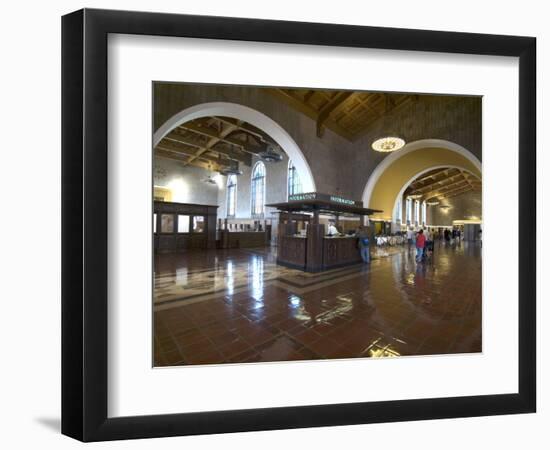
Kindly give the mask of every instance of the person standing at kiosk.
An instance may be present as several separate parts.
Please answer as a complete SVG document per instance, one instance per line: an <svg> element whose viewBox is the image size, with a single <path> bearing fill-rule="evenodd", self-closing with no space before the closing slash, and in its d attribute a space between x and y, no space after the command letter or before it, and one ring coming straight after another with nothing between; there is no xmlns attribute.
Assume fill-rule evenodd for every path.
<svg viewBox="0 0 550 450"><path fill-rule="evenodd" d="M370 263L370 246L369 248L370 243L368 235L368 230L361 226L360 225L357 235L359 239L358 243L361 257L365 263Z"/></svg>
<svg viewBox="0 0 550 450"><path fill-rule="evenodd" d="M327 235L330 236L335 236L339 235L339 231L338 230L332 221L329 223Z"/></svg>

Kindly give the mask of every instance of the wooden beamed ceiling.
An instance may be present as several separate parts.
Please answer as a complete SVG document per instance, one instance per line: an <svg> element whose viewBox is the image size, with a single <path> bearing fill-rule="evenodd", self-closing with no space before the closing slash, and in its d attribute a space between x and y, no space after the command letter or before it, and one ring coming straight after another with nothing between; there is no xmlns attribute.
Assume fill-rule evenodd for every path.
<svg viewBox="0 0 550 450"><path fill-rule="evenodd" d="M316 122L317 137L322 137L326 127L350 141L354 141L358 139L371 129L379 125L383 117L388 114L394 114L412 106L418 99L418 95L400 94L372 93L359 91L344 91L297 89L286 89L272 88L269 92L293 108L311 118Z"/></svg>
<svg viewBox="0 0 550 450"><path fill-rule="evenodd" d="M457 168L443 168L441 169L436 169L421 176L412 182L407 188L404 193L405 197L410 196L418 196L419 201L432 200L439 200L452 198L470 191L481 192L482 184L480 179L468 172Z"/></svg>
<svg viewBox="0 0 550 450"><path fill-rule="evenodd" d="M248 123L232 118L212 116L189 121L175 128L158 143L154 150L157 156L178 161L183 165L192 165L214 171L219 171L232 166L236 163L252 166L252 157L265 149L267 145L277 146L270 136Z"/></svg>

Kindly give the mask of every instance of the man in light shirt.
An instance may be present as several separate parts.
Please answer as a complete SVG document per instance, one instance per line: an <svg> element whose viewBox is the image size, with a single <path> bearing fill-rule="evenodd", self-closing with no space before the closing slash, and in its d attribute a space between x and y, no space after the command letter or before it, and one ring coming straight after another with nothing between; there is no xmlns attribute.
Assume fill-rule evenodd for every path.
<svg viewBox="0 0 550 450"><path fill-rule="evenodd" d="M330 222L328 228L328 232L326 233L330 236L334 236L339 234L339 232L333 222Z"/></svg>

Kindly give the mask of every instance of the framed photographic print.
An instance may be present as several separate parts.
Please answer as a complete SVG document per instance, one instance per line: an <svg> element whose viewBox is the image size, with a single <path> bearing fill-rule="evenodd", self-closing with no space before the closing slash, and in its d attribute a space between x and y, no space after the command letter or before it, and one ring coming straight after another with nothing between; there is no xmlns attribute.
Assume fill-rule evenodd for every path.
<svg viewBox="0 0 550 450"><path fill-rule="evenodd" d="M535 312L536 182L535 38L323 24L85 9L62 17L63 168L62 433L84 441L93 441L536 412Z"/></svg>

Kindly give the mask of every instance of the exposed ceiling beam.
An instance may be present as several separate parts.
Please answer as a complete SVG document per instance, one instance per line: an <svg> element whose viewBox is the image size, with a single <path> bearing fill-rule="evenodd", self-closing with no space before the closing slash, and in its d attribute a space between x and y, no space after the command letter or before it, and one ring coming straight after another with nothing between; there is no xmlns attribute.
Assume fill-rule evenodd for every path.
<svg viewBox="0 0 550 450"><path fill-rule="evenodd" d="M219 154L224 155L231 159L241 162L250 167L252 163L251 155L249 153L239 152L233 149L223 147L224 144L218 143L209 148L191 141L184 136L178 135L176 139L171 139L172 133L162 140L160 144L167 146L166 140L174 145L175 144L194 147L196 149L211 152L215 152ZM176 146L173 150L177 150Z"/></svg>
<svg viewBox="0 0 550 450"><path fill-rule="evenodd" d="M436 180L437 177L443 173L447 173L449 169L450 168L445 168L447 169L441 169L426 176L417 179L411 183L411 187L418 183L421 183L427 180Z"/></svg>
<svg viewBox="0 0 550 450"><path fill-rule="evenodd" d="M262 151L264 147L257 146L253 146L241 140L229 137L229 134L233 133L238 127L238 125L234 124L229 125L220 133L206 126L199 126L196 124L189 122L178 127L210 138L214 142L209 142L210 146L207 143L207 147L210 147L221 141L231 145L236 146L249 153L256 154Z"/></svg>
<svg viewBox="0 0 550 450"><path fill-rule="evenodd" d="M475 189L478 184L481 184L481 181L474 176L468 172L461 170L461 173L464 178L472 188L473 189Z"/></svg>
<svg viewBox="0 0 550 450"><path fill-rule="evenodd" d="M465 181L460 174L456 174L449 177L446 177L441 179L425 185L421 187L411 189L410 194L423 194L427 191L439 190L447 187L458 182L463 182ZM433 188L438 185L437 189ZM458 177L458 181L452 181L457 179Z"/></svg>
<svg viewBox="0 0 550 450"><path fill-rule="evenodd" d="M461 191L458 191L448 195L445 195L444 198L449 199L463 194L471 191L476 192L481 192L481 190L479 189L473 189L468 187L468 188L465 189Z"/></svg>
<svg viewBox="0 0 550 450"><path fill-rule="evenodd" d="M162 144L166 146L167 145L178 146L184 149L195 151L199 149L203 148L203 146L196 143L188 140L182 137L179 137L175 139L170 136L173 136L169 134L162 139L158 145Z"/></svg>
<svg viewBox="0 0 550 450"><path fill-rule="evenodd" d="M449 189L454 189L454 186L465 187L464 180L459 180L459 181L440 187L442 188L435 189L431 191L422 193L422 196L427 199L428 199L435 196L441 195L448 192ZM468 186L467 184L466 182L466 186Z"/></svg>
<svg viewBox="0 0 550 450"><path fill-rule="evenodd" d="M203 149L200 149L195 156L189 159L188 163L193 161L202 154L211 149L215 145L224 139L228 135L235 130L237 125L230 125L220 132L219 133L215 131L205 127L200 127L196 125L191 122L179 126L185 129L191 129L187 127L198 129L202 128L207 129L211 132L210 138Z"/></svg>
<svg viewBox="0 0 550 450"><path fill-rule="evenodd" d="M314 90L309 90L304 96L304 102L307 104L311 98L312 98L316 91Z"/></svg>
<svg viewBox="0 0 550 450"><path fill-rule="evenodd" d="M169 152L162 150L157 150L157 156L161 158L172 160L182 163L183 166L190 165L202 168L206 170L215 171L219 171L223 168L214 163L209 162L205 162L201 160L197 159L190 161L184 157L178 156L177 154Z"/></svg>
<svg viewBox="0 0 550 450"><path fill-rule="evenodd" d="M345 102L349 98L354 95L354 91L342 91L335 94L332 99L329 100L320 110L317 117L316 124L317 136L322 137L324 131L324 127L326 122L329 118L332 112L333 112Z"/></svg>
<svg viewBox="0 0 550 450"><path fill-rule="evenodd" d="M186 149L165 144L161 143L155 149L164 152L168 152L177 155L184 155L191 158L199 158L205 161L215 163L216 165L226 167L230 166L230 161L227 159L223 159L219 157L210 156L205 152L197 156L197 152ZM185 162L189 162L188 158Z"/></svg>
<svg viewBox="0 0 550 450"><path fill-rule="evenodd" d="M418 100L418 95L412 95L414 96L409 96L403 100L398 104L391 108L386 112L385 112L376 119L370 123L366 123L364 127L353 137L353 141L356 141L360 139L373 129L375 129L378 125L384 118L388 114L394 114L398 113L411 106L411 104ZM387 93L383 95L388 95Z"/></svg>
<svg viewBox="0 0 550 450"><path fill-rule="evenodd" d="M418 194L431 189L435 186L439 186L439 190L447 187L454 183L447 183L458 178L462 181L467 182L472 188L476 188L482 182L469 173L457 168L447 168L449 169L444 169L414 181L410 186L409 191L410 194ZM416 188L417 184L430 179L434 180L433 182L426 184L422 184ZM456 171L457 173L453 175L440 177L443 174L447 175L452 171Z"/></svg>
<svg viewBox="0 0 550 450"><path fill-rule="evenodd" d="M266 133L244 122L238 125L238 129L254 137L271 144L277 146L278 144ZM215 119L227 124L236 125L238 121L236 119L214 116Z"/></svg>
<svg viewBox="0 0 550 450"><path fill-rule="evenodd" d="M283 89L269 89L268 91L273 95L283 101L287 104L316 122L318 117L319 112L310 105L305 103L300 99L296 98L287 91ZM328 118L325 123L325 126L344 138L349 141L352 141L353 136L349 131Z"/></svg>
<svg viewBox="0 0 550 450"><path fill-rule="evenodd" d="M463 185L445 192L443 192L437 195L431 197L444 198L449 198L449 196L451 196L456 193L461 193L473 190L469 185Z"/></svg>

